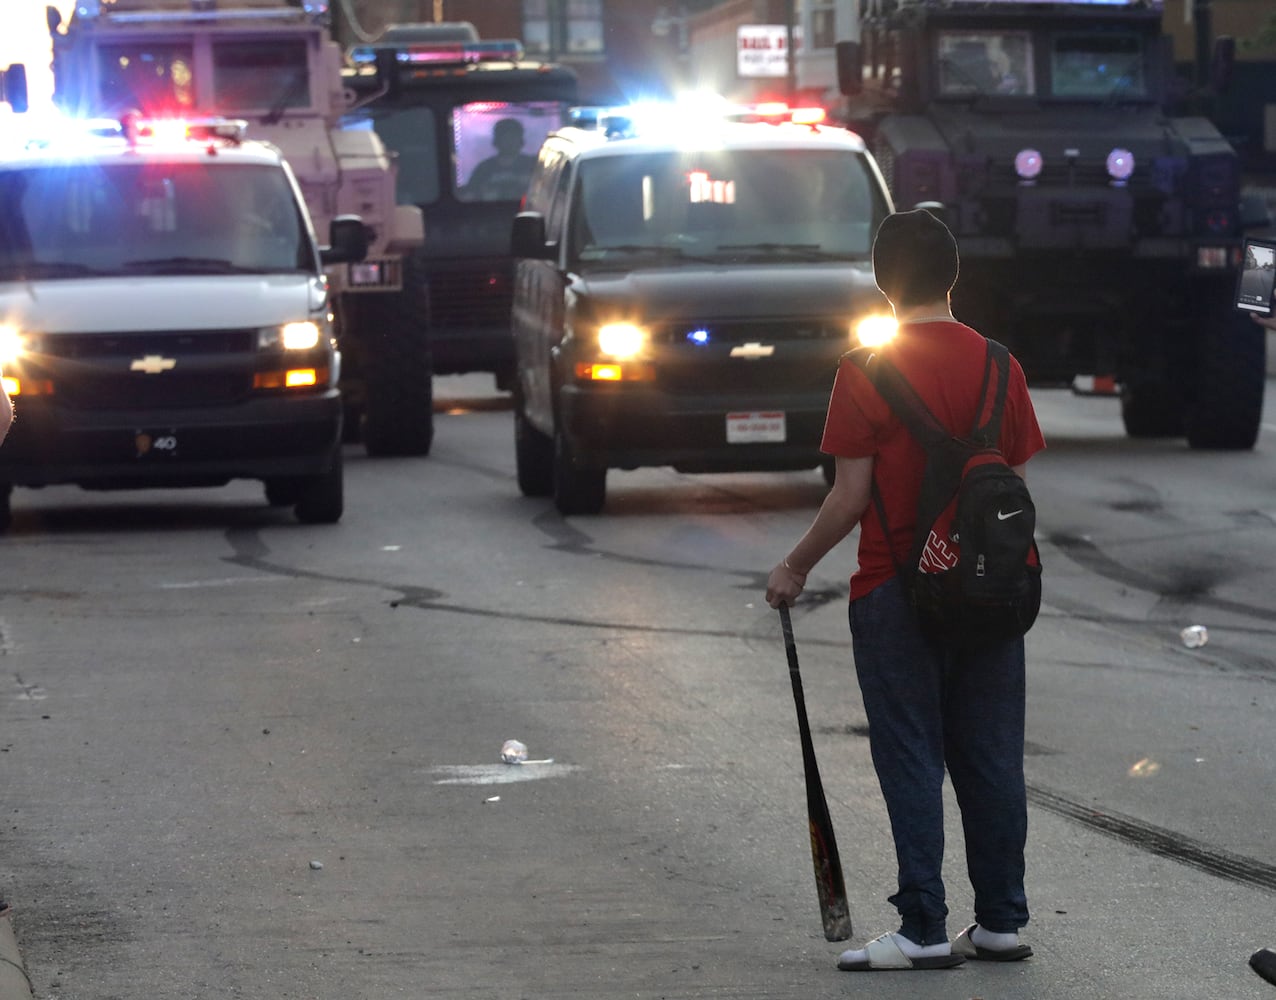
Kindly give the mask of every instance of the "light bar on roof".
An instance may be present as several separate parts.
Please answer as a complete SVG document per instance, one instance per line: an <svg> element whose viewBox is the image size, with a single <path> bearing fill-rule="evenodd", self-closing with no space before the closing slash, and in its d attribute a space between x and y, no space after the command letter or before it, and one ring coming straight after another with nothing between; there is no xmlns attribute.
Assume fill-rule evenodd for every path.
<svg viewBox="0 0 1276 1000"><path fill-rule="evenodd" d="M378 51L392 50L397 62L409 64L433 64L460 65L490 61L518 62L523 58L524 50L520 42L513 39L463 42L413 43L400 46L366 45L356 46L350 50L350 59L354 64L363 65L374 63Z"/></svg>
<svg viewBox="0 0 1276 1000"><path fill-rule="evenodd" d="M1067 7L1133 7L1162 10L1164 6L1164 0L948 0L953 7L969 4L977 4L987 7L1018 5L1049 5Z"/></svg>

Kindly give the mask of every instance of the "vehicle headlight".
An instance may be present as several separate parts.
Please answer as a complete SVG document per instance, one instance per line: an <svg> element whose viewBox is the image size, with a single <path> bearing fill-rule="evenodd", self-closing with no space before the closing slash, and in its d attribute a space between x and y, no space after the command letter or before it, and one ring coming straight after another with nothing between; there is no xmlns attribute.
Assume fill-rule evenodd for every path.
<svg viewBox="0 0 1276 1000"><path fill-rule="evenodd" d="M14 361L25 353L26 346L25 339L17 326L6 323L0 323L0 366L6 365Z"/></svg>
<svg viewBox="0 0 1276 1000"><path fill-rule="evenodd" d="M1025 181L1033 181L1041 174L1044 163L1042 155L1039 151L1031 148L1024 148L1017 153L1014 160L1015 171L1020 178Z"/></svg>
<svg viewBox="0 0 1276 1000"><path fill-rule="evenodd" d="M874 314L862 318L857 321L854 328L854 335L861 345L870 347L879 346L891 340L896 334L898 330L898 324L893 316Z"/></svg>
<svg viewBox="0 0 1276 1000"><path fill-rule="evenodd" d="M642 350L646 342L647 335L645 330L631 323L607 323L600 328L598 334L599 349L602 354L620 360L628 360L637 356Z"/></svg>
<svg viewBox="0 0 1276 1000"><path fill-rule="evenodd" d="M1135 159L1133 153L1123 148L1114 148L1108 155L1106 159L1106 169L1113 181L1119 184L1126 182L1133 173L1135 168Z"/></svg>
<svg viewBox="0 0 1276 1000"><path fill-rule="evenodd" d="M317 323L308 320L286 323L278 327L265 328L259 331L258 348L263 350L278 349L299 351L312 349L321 343L322 331Z"/></svg>

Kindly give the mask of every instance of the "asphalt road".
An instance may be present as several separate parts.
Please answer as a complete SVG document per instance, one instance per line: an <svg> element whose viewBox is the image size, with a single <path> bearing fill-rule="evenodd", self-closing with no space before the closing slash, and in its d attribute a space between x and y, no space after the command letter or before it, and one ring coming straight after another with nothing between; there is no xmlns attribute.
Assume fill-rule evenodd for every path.
<svg viewBox="0 0 1276 1000"><path fill-rule="evenodd" d="M1030 962L936 973L859 976L835 971L839 947L822 939L807 849L800 753L777 617L761 601L766 571L809 521L824 492L819 473L686 477L665 469L613 474L605 513L572 520L516 493L509 414L478 379L439 380L447 406L429 459L371 460L348 450L347 515L337 527L303 527L263 503L259 487L121 494L19 491L0 593L0 785L4 791L0 884L37 998L112 998L808 998L814 996L1083 1000L1270 996L1244 962L1254 948L1276 944L1276 746L1273 742L1276 527L1276 395L1255 453L1193 454L1180 442L1126 441L1112 400L1036 394L1050 449L1030 465L1047 577L1046 609L1029 639ZM894 864L849 658L844 602L853 538L816 570L794 618L808 702L852 901L856 944L896 926L888 903ZM954 815L947 869L954 935L971 918ZM525 742L536 764L502 765L498 750L511 737ZM1184 648L1178 630L1193 623L1209 628L1205 647Z"/></svg>

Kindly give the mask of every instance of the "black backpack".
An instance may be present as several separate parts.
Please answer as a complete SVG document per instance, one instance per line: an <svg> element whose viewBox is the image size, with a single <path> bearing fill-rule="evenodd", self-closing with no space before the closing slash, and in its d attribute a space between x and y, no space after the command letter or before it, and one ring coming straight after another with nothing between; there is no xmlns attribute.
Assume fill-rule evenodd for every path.
<svg viewBox="0 0 1276 1000"><path fill-rule="evenodd" d="M989 339L984 374L974 425L966 438L955 437L937 420L892 362L880 353L862 347L849 354L927 454L918 502L917 529L907 563L902 564L892 550L892 558L926 636L953 649L972 649L1025 635L1036 619L1041 603L1041 563L1034 538L1036 511L1025 481L1007 463L999 448L999 432L1010 373L1010 354L1004 346ZM873 500L888 540L890 536L884 505L874 481Z"/></svg>

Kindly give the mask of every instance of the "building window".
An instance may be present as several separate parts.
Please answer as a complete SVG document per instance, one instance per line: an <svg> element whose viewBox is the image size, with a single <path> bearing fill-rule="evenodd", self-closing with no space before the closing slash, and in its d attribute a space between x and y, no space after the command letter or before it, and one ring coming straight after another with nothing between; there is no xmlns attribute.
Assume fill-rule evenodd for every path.
<svg viewBox="0 0 1276 1000"><path fill-rule="evenodd" d="M811 50L832 49L837 41L836 35L835 16L835 0L809 0Z"/></svg>
<svg viewBox="0 0 1276 1000"><path fill-rule="evenodd" d="M523 45L528 54L555 60L564 56L598 56L604 52L602 0L523 0Z"/></svg>

